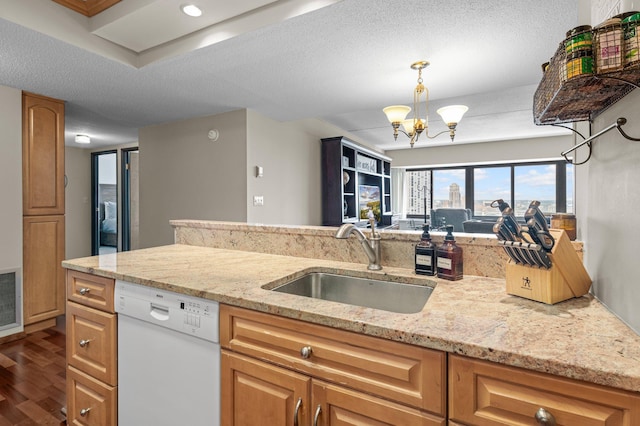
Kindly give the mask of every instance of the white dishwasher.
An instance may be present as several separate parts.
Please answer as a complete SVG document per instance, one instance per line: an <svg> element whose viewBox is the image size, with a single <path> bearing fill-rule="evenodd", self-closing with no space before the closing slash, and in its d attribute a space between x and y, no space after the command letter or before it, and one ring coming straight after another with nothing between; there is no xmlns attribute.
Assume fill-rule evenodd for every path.
<svg viewBox="0 0 640 426"><path fill-rule="evenodd" d="M115 287L115 309L118 314L118 422L119 426L162 425L218 426L220 422L220 356L219 333L219 307L217 302L134 284L118 280Z"/></svg>

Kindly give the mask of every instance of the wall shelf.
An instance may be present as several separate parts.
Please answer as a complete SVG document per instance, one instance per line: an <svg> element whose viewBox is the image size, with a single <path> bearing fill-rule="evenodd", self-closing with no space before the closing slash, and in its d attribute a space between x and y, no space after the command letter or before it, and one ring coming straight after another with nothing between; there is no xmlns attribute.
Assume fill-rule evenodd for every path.
<svg viewBox="0 0 640 426"><path fill-rule="evenodd" d="M534 95L534 123L538 125L549 125L583 121L591 121L609 107L640 85L640 64L636 64L618 71L574 77L566 80L566 53L562 42L550 62Z"/></svg>

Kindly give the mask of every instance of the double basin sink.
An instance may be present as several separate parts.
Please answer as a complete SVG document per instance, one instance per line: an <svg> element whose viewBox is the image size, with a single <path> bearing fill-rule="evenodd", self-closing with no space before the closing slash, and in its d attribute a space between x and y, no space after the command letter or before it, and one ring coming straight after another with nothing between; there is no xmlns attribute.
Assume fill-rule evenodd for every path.
<svg viewBox="0 0 640 426"><path fill-rule="evenodd" d="M430 286L401 283L368 278L357 277L320 272L311 272L270 290L274 291L353 305L372 308L391 312L407 314L421 312L433 290Z"/></svg>

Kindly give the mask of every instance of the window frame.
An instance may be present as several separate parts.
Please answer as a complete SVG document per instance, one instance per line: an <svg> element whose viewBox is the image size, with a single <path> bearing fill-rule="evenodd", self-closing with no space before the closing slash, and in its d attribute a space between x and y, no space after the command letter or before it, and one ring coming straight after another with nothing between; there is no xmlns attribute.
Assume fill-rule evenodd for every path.
<svg viewBox="0 0 640 426"><path fill-rule="evenodd" d="M465 202L465 207L475 213L474 205L475 203L474 170L478 169L505 167L510 167L510 200L506 200L511 206L515 205L515 168L525 166L536 166L555 165L556 175L555 191L556 193L556 213L565 213L567 208L567 162L563 159L556 160L515 162L467 165L457 165L438 167L425 167L407 168L406 173L422 171L430 171L429 205L433 207L433 171L459 169L465 169L465 188L464 192ZM500 215L496 208L496 215L473 216L474 219L497 219ZM423 218L425 215L410 214L406 213L406 218ZM426 217L430 217L430 212L426 212ZM576 187L574 183L571 187ZM575 201L573 204L575 209Z"/></svg>

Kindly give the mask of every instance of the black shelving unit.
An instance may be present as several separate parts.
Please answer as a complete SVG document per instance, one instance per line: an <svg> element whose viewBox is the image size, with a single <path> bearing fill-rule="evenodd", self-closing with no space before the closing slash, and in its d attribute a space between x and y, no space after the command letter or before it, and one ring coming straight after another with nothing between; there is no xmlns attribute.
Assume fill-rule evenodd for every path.
<svg viewBox="0 0 640 426"><path fill-rule="evenodd" d="M392 196L391 187L391 159L379 153L355 143L341 136L322 139L322 203L323 225L332 226L338 226L344 223L367 223L366 214L369 209L374 210L379 225L390 225L392 216L391 205Z"/></svg>

